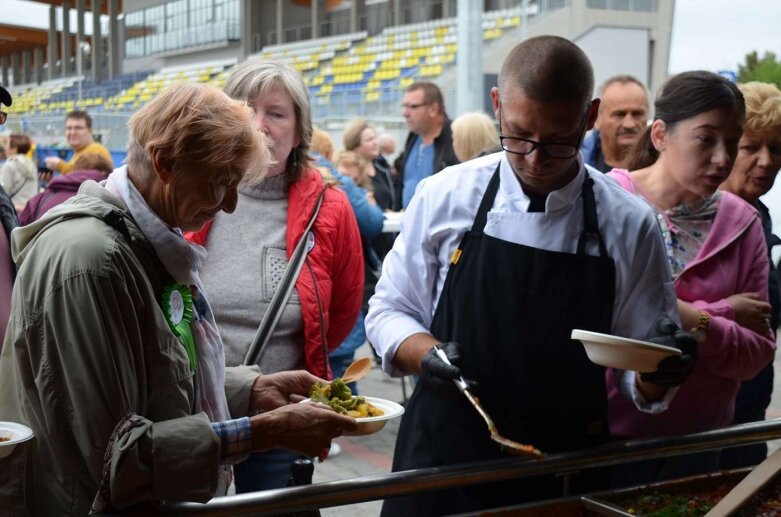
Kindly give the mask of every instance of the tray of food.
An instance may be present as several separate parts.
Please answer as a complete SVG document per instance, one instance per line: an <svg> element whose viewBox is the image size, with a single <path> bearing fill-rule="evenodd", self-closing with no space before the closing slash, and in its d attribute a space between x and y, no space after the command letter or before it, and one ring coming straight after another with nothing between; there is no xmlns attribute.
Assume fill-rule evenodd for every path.
<svg viewBox="0 0 781 517"><path fill-rule="evenodd" d="M697 517L705 515L748 474L748 469L741 469L666 481L652 484L590 494L584 497L578 496L525 504L511 507L483 511L475 515L486 516L540 517L563 515L577 517L608 516L623 517L627 516L668 517Z"/></svg>

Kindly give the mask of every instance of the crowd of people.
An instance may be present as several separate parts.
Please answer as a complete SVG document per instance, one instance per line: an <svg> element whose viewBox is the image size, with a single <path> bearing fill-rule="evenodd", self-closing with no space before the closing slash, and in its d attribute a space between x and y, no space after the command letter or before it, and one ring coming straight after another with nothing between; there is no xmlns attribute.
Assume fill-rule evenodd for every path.
<svg viewBox="0 0 781 517"><path fill-rule="evenodd" d="M508 52L491 95L494 117L470 112L450 120L440 88L427 81L408 86L400 108L410 133L395 160L395 140L361 118L346 124L340 150L311 117L307 87L298 71L279 63L251 58L233 69L222 91L197 83L171 86L131 116L127 160L116 170L107 150L94 141L88 113L68 113L65 128L73 159L46 158L45 166L56 173L40 193L38 168L29 158L29 137L11 135L8 160L0 169L0 332L0 418L31 426L36 437L0 461L0 506L25 515L79 515L223 496L233 481L238 493L285 487L296 458L326 456L332 439L356 428L356 421L316 404L299 404L313 383L340 376L367 339L387 374L418 376L395 443L393 471L504 458L454 381L463 375L505 436L551 453L584 449L617 440L684 434L764 419L770 400L781 295L770 252L779 239L772 234L769 211L761 201L781 168L781 90L761 82L737 85L711 72L693 71L672 76L656 97L649 124L649 95L642 82L628 75L613 76L595 90L593 67L582 50L564 38L544 36L525 40ZM382 515L438 515L476 510L559 496L566 490L557 476L536 477L388 498ZM768 451L759 445L596 469L571 477L567 491L579 493L759 463ZM664 344L682 351L643 374L597 366L569 336L576 328ZM399 235L382 231L387 212L404 212ZM11 105L12 97L0 87L0 104Z"/></svg>

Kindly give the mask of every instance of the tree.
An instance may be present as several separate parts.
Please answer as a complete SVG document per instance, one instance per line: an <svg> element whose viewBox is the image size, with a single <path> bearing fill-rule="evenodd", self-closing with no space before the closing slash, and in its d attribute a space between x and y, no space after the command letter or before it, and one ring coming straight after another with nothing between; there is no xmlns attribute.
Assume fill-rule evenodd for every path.
<svg viewBox="0 0 781 517"><path fill-rule="evenodd" d="M753 81L772 83L781 88L781 62L777 61L775 52L766 52L762 58L759 58L757 51L753 51L745 56L745 64L739 66L739 82L742 83Z"/></svg>

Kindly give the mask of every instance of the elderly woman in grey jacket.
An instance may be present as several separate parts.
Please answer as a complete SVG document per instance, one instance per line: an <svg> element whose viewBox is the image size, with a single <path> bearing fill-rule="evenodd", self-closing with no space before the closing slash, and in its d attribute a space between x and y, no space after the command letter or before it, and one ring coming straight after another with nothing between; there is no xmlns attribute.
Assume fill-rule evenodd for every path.
<svg viewBox="0 0 781 517"><path fill-rule="evenodd" d="M127 166L114 171L104 186L88 181L70 202L54 208L42 218L12 234L12 251L19 268L12 298L12 313L0 360L0 420L18 421L32 428L36 436L0 462L0 507L25 515L85 515L90 511L111 511L168 501L203 501L224 493L230 481L230 466L252 452L280 447L314 456L345 430L355 429L355 421L324 408L297 402L318 378L304 371L261 376L255 368L239 367L225 370L222 343L197 271L206 251L183 240L181 230L196 230L219 211L234 211L238 185L244 175L262 173L262 137L250 128L251 109L206 85L177 85L161 94L131 117Z"/></svg>

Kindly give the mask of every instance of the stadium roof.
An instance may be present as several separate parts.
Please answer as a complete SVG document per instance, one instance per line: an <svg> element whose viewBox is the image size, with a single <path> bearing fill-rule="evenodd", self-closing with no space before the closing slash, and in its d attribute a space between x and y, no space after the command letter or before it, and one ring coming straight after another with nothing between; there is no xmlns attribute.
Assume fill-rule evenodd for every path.
<svg viewBox="0 0 781 517"><path fill-rule="evenodd" d="M63 0L30 0L28 1L50 5L60 6L63 4ZM92 12L92 0L85 0L84 5L85 12L87 11ZM108 1L102 1L102 7L101 14L108 14ZM75 10L75 3L73 0L69 0L69 4L71 9ZM119 0L119 5L118 12L122 12L123 4L123 0Z"/></svg>
<svg viewBox="0 0 781 517"><path fill-rule="evenodd" d="M3 0L5 5L0 20L0 56L7 57L14 53L28 50L32 53L33 49L37 47L46 47L48 42L49 17L48 6L53 5L60 7L64 0ZM85 33L90 38L92 33L91 9L93 0L85 0ZM70 30L75 40L77 24L76 17L75 1L70 0ZM62 33L61 10L57 11L57 38L58 56L60 51ZM103 1L101 14L107 15L108 1ZM123 0L119 0L119 8L118 12L122 13Z"/></svg>

